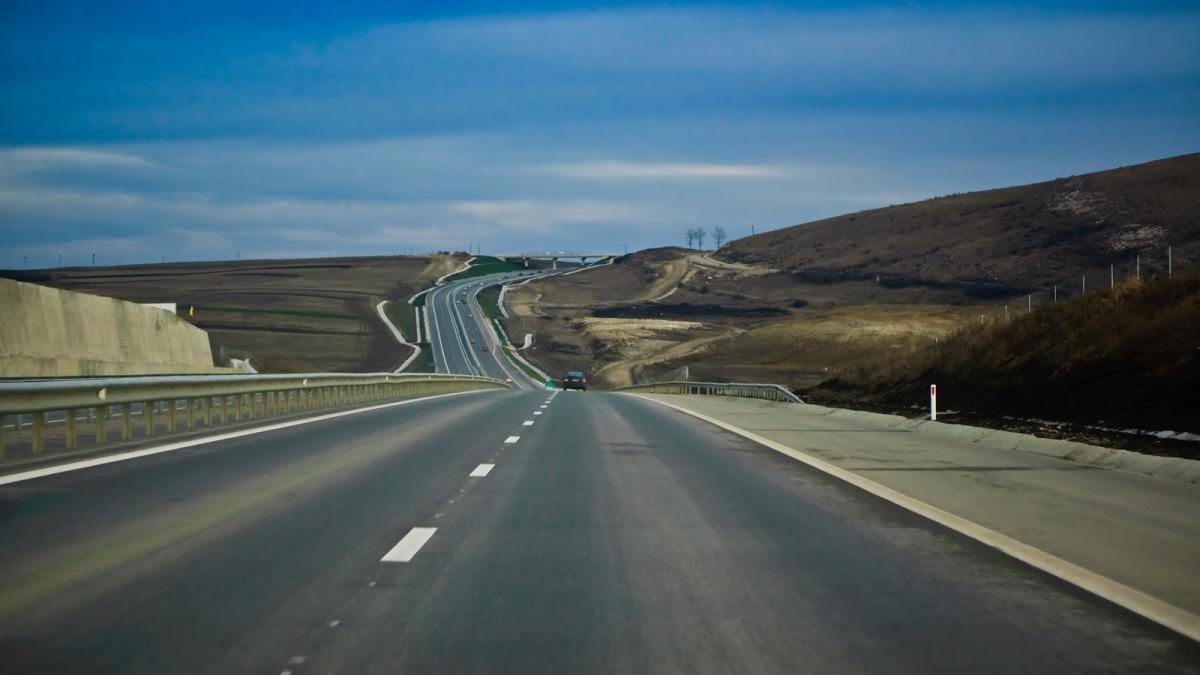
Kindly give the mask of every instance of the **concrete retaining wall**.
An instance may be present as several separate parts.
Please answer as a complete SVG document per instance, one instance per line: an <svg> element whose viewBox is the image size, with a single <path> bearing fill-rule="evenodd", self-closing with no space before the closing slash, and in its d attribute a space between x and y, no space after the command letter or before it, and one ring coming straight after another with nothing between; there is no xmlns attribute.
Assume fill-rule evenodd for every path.
<svg viewBox="0 0 1200 675"><path fill-rule="evenodd" d="M228 369L215 368L207 333L167 311L111 298L0 279L0 377L74 376L224 372Z"/></svg>

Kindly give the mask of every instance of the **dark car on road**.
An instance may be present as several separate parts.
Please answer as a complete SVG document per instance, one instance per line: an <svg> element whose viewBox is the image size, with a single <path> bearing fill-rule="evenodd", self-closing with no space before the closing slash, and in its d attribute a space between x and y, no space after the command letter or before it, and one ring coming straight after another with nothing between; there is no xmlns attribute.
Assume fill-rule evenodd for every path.
<svg viewBox="0 0 1200 675"><path fill-rule="evenodd" d="M579 371L568 371L562 379L561 384L561 388L565 390L570 389L574 389L586 391L586 378L583 372Z"/></svg>

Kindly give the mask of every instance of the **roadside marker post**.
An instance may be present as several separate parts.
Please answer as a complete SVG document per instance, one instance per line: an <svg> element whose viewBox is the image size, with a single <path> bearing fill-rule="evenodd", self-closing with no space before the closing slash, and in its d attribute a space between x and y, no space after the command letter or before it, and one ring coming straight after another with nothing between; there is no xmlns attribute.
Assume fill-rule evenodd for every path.
<svg viewBox="0 0 1200 675"><path fill-rule="evenodd" d="M936 421L937 417L937 389L936 384L930 384L930 421Z"/></svg>

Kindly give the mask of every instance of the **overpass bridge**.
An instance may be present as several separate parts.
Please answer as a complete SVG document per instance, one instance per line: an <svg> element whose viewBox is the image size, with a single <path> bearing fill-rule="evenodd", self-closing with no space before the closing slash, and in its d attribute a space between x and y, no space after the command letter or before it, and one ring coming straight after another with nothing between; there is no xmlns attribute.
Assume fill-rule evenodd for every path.
<svg viewBox="0 0 1200 675"><path fill-rule="evenodd" d="M493 254L493 257L503 260L510 260L521 259L527 268L529 260L551 260L553 269L557 269L557 262L562 259L579 260L582 265L586 265L588 260L600 260L616 257L621 254L604 252L548 251L538 252L515 253L505 254Z"/></svg>

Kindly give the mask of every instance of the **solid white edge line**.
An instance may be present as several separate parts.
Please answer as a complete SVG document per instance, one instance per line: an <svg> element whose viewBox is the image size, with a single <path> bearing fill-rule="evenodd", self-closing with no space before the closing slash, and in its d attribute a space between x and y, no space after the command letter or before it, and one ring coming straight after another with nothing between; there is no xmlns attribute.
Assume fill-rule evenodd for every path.
<svg viewBox="0 0 1200 675"><path fill-rule="evenodd" d="M1024 563L1058 578L1196 641L1200 641L1200 616L1170 604L1024 543L817 458L733 425L674 404L637 394L620 392L627 395L662 405L712 424L783 454L905 509L1004 553Z"/></svg>
<svg viewBox="0 0 1200 675"><path fill-rule="evenodd" d="M177 442L149 448L37 469L23 472L0 476L0 486L137 458L271 431L407 404L452 396L499 390L476 390L437 395L388 403L273 424Z"/></svg>
<svg viewBox="0 0 1200 675"><path fill-rule="evenodd" d="M504 442L507 444L512 444L518 442L520 438L520 436L509 436Z"/></svg>
<svg viewBox="0 0 1200 675"><path fill-rule="evenodd" d="M438 528L414 527L390 550L381 558L380 562L409 562L429 540Z"/></svg>
<svg viewBox="0 0 1200 675"><path fill-rule="evenodd" d="M489 463L482 463L468 475L471 477L486 477L490 472L494 468L495 464Z"/></svg>

